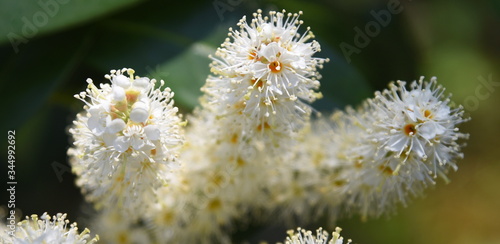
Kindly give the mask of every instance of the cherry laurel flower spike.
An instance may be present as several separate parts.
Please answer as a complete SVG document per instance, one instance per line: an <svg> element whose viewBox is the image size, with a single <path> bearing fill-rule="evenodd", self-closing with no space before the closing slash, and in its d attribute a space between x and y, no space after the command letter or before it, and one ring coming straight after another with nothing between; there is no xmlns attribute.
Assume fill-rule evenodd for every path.
<svg viewBox="0 0 500 244"><path fill-rule="evenodd" d="M183 122L177 113L178 109L173 104L173 92L168 88L161 90L156 88L156 80L143 77L134 76L134 70L125 68L120 70L111 70L110 74L105 76L110 82L96 86L91 79L87 80L89 88L74 97L84 102L84 111L78 114L69 131L74 141L73 146L68 151L73 172L77 175L77 185L81 187L88 200L94 202L97 208L107 205L118 204L119 209L133 217L139 214L151 204L155 202L157 189L168 184L171 168L177 167L178 152L183 142ZM160 87L164 87L164 82L160 80Z"/></svg>

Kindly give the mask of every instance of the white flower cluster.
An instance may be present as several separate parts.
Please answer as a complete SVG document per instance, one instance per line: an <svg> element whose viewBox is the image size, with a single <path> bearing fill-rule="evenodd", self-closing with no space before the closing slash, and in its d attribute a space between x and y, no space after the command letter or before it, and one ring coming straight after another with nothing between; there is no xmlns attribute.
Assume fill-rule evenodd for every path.
<svg viewBox="0 0 500 244"><path fill-rule="evenodd" d="M210 76L202 89L206 94L201 100L203 106L188 118L190 126L186 130L186 142L180 157L182 164L181 168L175 172L176 179L167 188L160 190L161 198L159 204L150 214L153 225L158 226L155 239L165 242L199 242L207 236L215 237L218 242L228 242L227 230L242 216L251 213L257 218L256 210L268 212L273 211L276 205L262 200L270 197L275 174L287 174L291 171L280 172L285 166L290 153L285 150L294 145L299 131L308 122L311 109L304 101L312 101L320 96L315 90L319 87L317 68L321 68L326 59L312 57L320 48L317 42L308 40L314 36L308 29L304 35L297 34L302 21L298 20L300 14L287 14L283 12L270 12L269 17L264 17L259 10L249 24L244 17L239 23L240 31L230 29L229 37L217 51L211 65L214 76Z"/></svg>
<svg viewBox="0 0 500 244"><path fill-rule="evenodd" d="M308 30L302 34L297 33L302 21L298 19L302 13L295 14L271 11L268 16L263 17L260 10L252 16L254 17L249 24L244 16L238 23L239 30L230 29L229 36L217 51L210 70L217 76L209 77L203 90L208 96L207 101L217 109L224 111L228 114L240 113L245 115L245 123L254 124L247 129L254 129L258 126L285 127L292 126L292 129L300 128L311 109L303 101L311 102L322 96L316 91L319 87L319 74L316 68L321 68L328 59L313 57L313 55L321 49L317 41L308 41L315 36Z"/></svg>
<svg viewBox="0 0 500 244"><path fill-rule="evenodd" d="M35 214L18 223L14 235L2 235L1 243L8 244L24 244L28 243L33 244L44 244L48 243L67 244L89 244L96 243L99 239L98 235L92 238L91 239L90 232L86 227L80 234L78 230L77 223L71 223L66 219L67 215L60 213L51 217L51 216L45 213L40 218Z"/></svg>
<svg viewBox="0 0 500 244"><path fill-rule="evenodd" d="M104 210L94 226L103 230L102 238L107 242L147 242L153 240L160 243L230 243L230 231L254 221L271 221L278 219L293 224L293 220L311 221L328 213L332 223L344 210L367 218L389 212L399 203L406 204L410 195L418 195L438 177L445 179L450 168L456 170L456 161L462 157L460 140L469 137L456 127L465 121L462 106L454 107L434 78L429 82L415 80L407 90L405 82L399 81L383 92L378 92L358 109L347 108L345 112L336 112L328 119L311 120L312 108L307 104L322 96L318 91L320 75L318 71L328 59L313 57L321 49L308 27L304 34L299 33L301 13L271 12L264 17L259 9L250 22L244 17L238 24L239 30L230 29L229 36L212 58L211 75L202 89L205 94L201 99L201 106L188 118L190 126L183 131L183 123L172 101L173 94L168 88L157 90L155 80L135 76L132 69L113 70L106 77L112 84L101 84L99 88L90 80L87 90L75 96L85 103L84 111L78 115L71 130L75 145L68 151L78 184L88 199ZM343 243L338 229L330 236L320 229L315 236L310 232L302 230L290 234L286 243Z"/></svg>
<svg viewBox="0 0 500 244"><path fill-rule="evenodd" d="M358 212L364 218L371 216L378 216L389 211L393 211L396 203L406 205L409 195L419 196L428 185L434 185L438 176L448 181L446 175L449 169L457 170L455 161L463 157L458 140L468 138L467 134L459 132L457 126L468 120L463 118L463 107L451 108L449 97L444 97L444 88L436 84L436 78L432 78L430 82L425 82L423 76L419 81L412 82L410 91L406 89L403 81L390 85L390 89L375 93L375 99L370 99L358 110L348 109L346 113L337 113L332 117L333 129L332 137L325 150L335 150L331 158L327 159L336 171L336 180L341 192L347 194L343 204L352 212Z"/></svg>
<svg viewBox="0 0 500 244"><path fill-rule="evenodd" d="M292 230L288 231L288 236L284 244L343 244L344 240L340 233L342 229L337 227L335 231L332 234L331 240L329 237L329 233L321 228L317 230L315 235L310 231L298 228L296 232ZM349 240L345 243L348 244L353 241Z"/></svg>
<svg viewBox="0 0 500 244"><path fill-rule="evenodd" d="M173 106L173 94L168 87L162 91L155 88L156 81L143 77L134 77L134 70L125 68L121 70L112 70L110 75L105 76L111 83L101 84L99 89L88 79L88 90L74 96L85 103L84 111L78 114L73 126L69 131L72 135L74 140L74 146L68 150L73 171L78 177L77 183L82 189L89 200L95 202L97 207L109 204L116 204L133 216L138 214L148 206L142 199L156 199L156 190L166 184L170 176L170 169L177 164L178 151L183 141L182 123L181 119L177 114L177 108ZM160 86L165 85L162 80Z"/></svg>

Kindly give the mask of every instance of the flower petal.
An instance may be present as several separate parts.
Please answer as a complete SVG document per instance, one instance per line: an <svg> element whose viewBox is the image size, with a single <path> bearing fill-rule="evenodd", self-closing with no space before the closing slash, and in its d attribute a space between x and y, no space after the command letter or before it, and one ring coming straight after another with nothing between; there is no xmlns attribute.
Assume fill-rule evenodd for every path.
<svg viewBox="0 0 500 244"><path fill-rule="evenodd" d="M119 137L115 139L113 145L114 146L116 150L122 153L126 151L129 147L130 146L129 141L126 137L122 136Z"/></svg>
<svg viewBox="0 0 500 244"><path fill-rule="evenodd" d="M153 125L149 125L145 127L144 126L144 131L149 140L156 140L160 139L160 131L158 127L159 126Z"/></svg>

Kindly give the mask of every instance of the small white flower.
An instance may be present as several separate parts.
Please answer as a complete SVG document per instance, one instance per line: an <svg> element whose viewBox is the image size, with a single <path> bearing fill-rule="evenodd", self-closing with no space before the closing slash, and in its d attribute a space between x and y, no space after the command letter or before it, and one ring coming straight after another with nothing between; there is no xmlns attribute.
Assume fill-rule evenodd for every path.
<svg viewBox="0 0 500 244"><path fill-rule="evenodd" d="M17 224L14 236L10 236L1 243L26 244L28 243L33 244L58 243L59 244L74 244L95 243L99 240L98 236L91 238L89 229L84 229L80 234L77 227L77 223L70 223L66 218L66 214L59 213L52 217L45 212L40 218L35 214L34 214Z"/></svg>
<svg viewBox="0 0 500 244"><path fill-rule="evenodd" d="M320 228L316 231L316 235L314 235L312 231L305 230L297 227L297 232L290 230L287 232L289 236L286 239L285 244L343 244L344 240L342 236L340 236L341 228L337 227L335 231L336 232L332 232L332 236L330 239L329 233ZM352 242L349 238L346 243L347 244Z"/></svg>
<svg viewBox="0 0 500 244"><path fill-rule="evenodd" d="M118 87L124 88L124 89L129 87L131 84L129 78L122 74L117 74L119 75L114 76L112 80Z"/></svg>
<svg viewBox="0 0 500 244"><path fill-rule="evenodd" d="M121 119L117 118L118 119L115 119L106 124L106 131L104 131L108 134L115 134L125 129L126 127L126 126L125 122Z"/></svg>
<svg viewBox="0 0 500 244"><path fill-rule="evenodd" d="M130 113L130 118L133 122L140 123L145 123L149 116L148 105L143 102L139 101L135 103L134 104Z"/></svg>
<svg viewBox="0 0 500 244"><path fill-rule="evenodd" d="M84 111L78 115L73 127L68 131L72 134L74 141L74 147L68 150L73 170L78 176L77 182L89 200L94 201L97 205L119 203L124 211L129 211L136 214L135 208L147 208L144 198L154 202L156 189L164 184L168 174L167 169L173 166L182 142L182 122L172 101L173 94L168 87L163 90L155 89L155 80L133 76L134 72L132 69L116 70L105 76L112 84L101 84L98 89L89 78L87 91L74 96L85 103ZM161 80L161 87L165 84ZM123 75L127 73L130 77Z"/></svg>

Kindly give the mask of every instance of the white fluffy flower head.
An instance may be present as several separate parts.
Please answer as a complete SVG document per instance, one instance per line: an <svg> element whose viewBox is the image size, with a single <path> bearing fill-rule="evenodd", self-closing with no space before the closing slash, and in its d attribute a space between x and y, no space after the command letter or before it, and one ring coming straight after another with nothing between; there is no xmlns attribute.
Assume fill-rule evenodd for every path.
<svg viewBox="0 0 500 244"><path fill-rule="evenodd" d="M134 153L152 157L151 150L156 149L155 156L159 149L164 158L174 158L175 154L169 153L165 146L178 144L179 134L178 130L179 118L175 116L168 116L177 113L177 108L173 107L171 99L174 95L168 88L163 91L154 89L156 81L145 77L133 77L134 71L131 69L113 70L105 77L111 81L111 85L107 84L101 85L100 89L96 87L90 79L86 80L89 84L87 91L74 96L86 103L87 117L87 126L94 138L101 139L105 146L113 150L114 156L119 156L124 153ZM164 136L170 136L171 140L161 140L168 139ZM126 71L131 77L124 76ZM86 101L87 96L91 101ZM165 83L161 81L161 87Z"/></svg>
<svg viewBox="0 0 500 244"><path fill-rule="evenodd" d="M403 164L408 159L416 158L417 161L430 161L429 172L437 176L446 171L446 167L451 166L456 170L456 166L453 162L455 158L461 158L460 145L456 141L461 138L467 138L468 134L460 133L457 126L469 119L463 117L464 110L461 106L454 108L450 107L450 98L444 96L444 88L438 85L435 76L428 82L424 82L424 76L418 82L414 81L411 85L411 90L406 90L404 81L398 81L398 85L391 84L390 89L376 94L376 99L369 101L378 116L374 120L373 139L376 140L383 152L391 152L397 157L403 157ZM400 169L396 167L395 174Z"/></svg>
<svg viewBox="0 0 500 244"><path fill-rule="evenodd" d="M60 213L52 217L45 212L40 218L35 214L18 223L16 230L15 236L11 237L11 242L6 243L21 244L27 243L40 244L50 243L67 244L73 244L96 243L99 239L98 235L91 239L90 234L89 236L90 230L86 229L80 233L78 231L77 224L75 223L70 224L66 218L66 214L62 214Z"/></svg>
<svg viewBox="0 0 500 244"><path fill-rule="evenodd" d="M238 24L239 30L230 29L229 36L217 51L215 61L211 64L212 72L218 77L209 77L203 90L210 95L209 103L220 105L229 113L233 112L242 113L250 117L254 121L260 123L272 121L269 116L277 116L279 121L296 119L303 120L304 115L308 113L310 109L303 101L311 102L322 96L316 90L319 86L320 75L317 70L329 59L313 57L316 52L320 51L320 45L315 41L308 41L315 36L307 29L302 35L297 32L302 22L299 18L302 13L294 14L283 12L269 12L269 16L263 16L259 9L249 24L244 16Z"/></svg>
<svg viewBox="0 0 500 244"><path fill-rule="evenodd" d="M458 125L468 120L463 115L464 111L461 106L456 107L452 105L448 96L444 96L444 88L438 85L435 76L427 83L422 76L419 81L412 82L409 90L405 87L406 83L402 81L390 85L390 89L375 93L375 98L369 100L358 110L341 117L337 124L341 124L345 121L353 121L354 128L352 137L357 139L349 151L350 156L343 162L346 166L341 172L341 177L346 183L345 188L347 195L346 205L350 210L360 211L362 218L370 216L379 216L383 213L393 210L393 206L398 203L406 204L410 195L415 196L421 195L427 186L434 185L438 176L448 182L447 174L450 169L457 170L456 161L462 158L460 139L465 139L469 136L459 131ZM343 135L337 131L336 135Z"/></svg>
<svg viewBox="0 0 500 244"><path fill-rule="evenodd" d="M316 231L316 235L313 235L312 231L305 230L299 227L296 232L292 230L288 230L288 236L286 240L285 244L343 244L344 238L340 236L341 228L337 227L335 231L332 234L331 240L329 237L329 233L321 228ZM345 243L347 244L353 241L349 240Z"/></svg>
<svg viewBox="0 0 500 244"><path fill-rule="evenodd" d="M183 123L177 113L178 109L173 106L173 92L168 88L161 90L155 88L156 80L143 77L134 76L134 70L125 68L121 70L112 70L110 75L105 76L111 83L101 84L99 88L95 86L91 79L87 79L88 87L86 91L74 96L85 103L84 111L78 115L73 127L68 131L72 134L74 141L74 147L69 150L73 171L80 177L77 182L90 200L108 204L111 199L118 199L132 205L128 207L143 205L139 194L153 195L156 188L164 185L167 175L166 170L175 163L182 141L182 127ZM162 80L160 86L165 85Z"/></svg>

